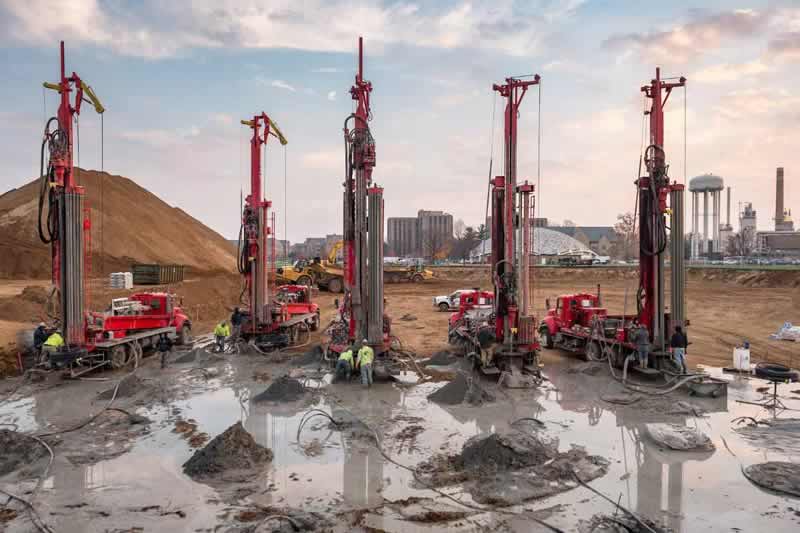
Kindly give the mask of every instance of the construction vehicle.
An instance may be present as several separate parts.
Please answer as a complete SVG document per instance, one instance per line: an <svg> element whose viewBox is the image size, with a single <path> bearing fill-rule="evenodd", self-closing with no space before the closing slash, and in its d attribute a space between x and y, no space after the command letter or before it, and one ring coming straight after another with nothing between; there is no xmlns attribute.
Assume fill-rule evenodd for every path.
<svg viewBox="0 0 800 533"><path fill-rule="evenodd" d="M368 123L373 117L370 107L371 83L363 78L363 39L359 36L358 55L358 71L350 93L357 109L344 120L345 162L343 229L344 297L338 312L338 319L327 329L331 339L327 349L330 359L354 342L366 339L378 357L375 364L380 364L380 358L389 351L391 322L385 314L383 284L384 208L383 189L373 182L372 174L376 161L375 142Z"/></svg>
<svg viewBox="0 0 800 533"><path fill-rule="evenodd" d="M344 242L339 240L331 248L326 259L316 257L311 260L301 259L295 261L292 267L278 269L277 273L288 283L307 285L314 285L333 293L341 293L344 287L344 268L337 260L337 254L343 247ZM420 283L433 278L433 272L420 266L384 265L384 282L389 283L411 282Z"/></svg>
<svg viewBox="0 0 800 533"><path fill-rule="evenodd" d="M243 317L240 334L243 341L252 342L262 350L269 350L299 344L304 333L319 328L319 306L313 302L310 287L295 285L286 286L273 295L269 277L274 277L275 252L274 245L268 250L269 236L273 234L275 219L273 212L270 227L270 212L271 202L262 196L261 149L267 142L270 135L276 137L284 147L288 142L276 123L263 112L249 120L242 120L241 124L253 130L250 145L251 166L250 173L250 192L246 197L242 215L238 243L238 270L243 278L243 290L240 298L245 307L241 310Z"/></svg>
<svg viewBox="0 0 800 533"><path fill-rule="evenodd" d="M73 125L84 101L90 103L101 117L105 110L92 88L75 73L66 76L64 41L60 45L60 78L58 83L43 83L44 88L59 92L60 98L57 114L46 122L40 156L41 185L38 214L38 231L40 239L51 247L53 296L57 296L55 316L51 329L60 331L65 344L48 354L48 365L68 369L73 377L107 366L119 368L141 357L145 348L153 346L161 335L178 336L179 342L188 342L192 324L179 306L174 295L163 293L138 293L127 298L114 300L109 310L103 313L89 313L86 283L91 264L91 221L83 187L78 184L73 168ZM46 171L44 165L46 151L48 155L48 165ZM70 94L75 92L74 105L70 101Z"/></svg>
<svg viewBox="0 0 800 533"><path fill-rule="evenodd" d="M684 185L670 181L664 148L664 107L673 89L685 86L686 79L682 77L669 82L662 79L658 67L655 78L640 89L651 102L650 109L644 113L649 116L649 145L639 159L644 162L647 173L636 179L640 249L639 272L639 286L636 297L637 313L631 314L609 315L602 305L599 285L597 294L581 293L559 296L540 326L540 334L547 346L581 354L588 359L610 359L615 366L623 367L629 359L635 360L636 347L632 335L637 323L646 328L650 339L650 355L647 368L635 368L644 374L657 374L661 371L680 372L668 349L668 339L675 326L687 327L688 323L685 313L684 200ZM665 266L664 255L670 245L671 277L671 301L669 312L665 308Z"/></svg>
<svg viewBox="0 0 800 533"><path fill-rule="evenodd" d="M494 293L475 288L470 290L458 291L457 311L451 314L448 323L448 342L464 355L490 349L495 340L494 299Z"/></svg>
<svg viewBox="0 0 800 533"><path fill-rule="evenodd" d="M492 89L506 99L504 118L504 175L492 178L490 165L491 207L492 211L491 230L491 269L494 288L491 314L466 312L470 305L463 294L460 299L460 310L451 316L448 333L450 343L462 346L469 356L473 358L475 366L486 374L512 373L516 370L539 375L538 359L539 343L535 318L532 313L530 279L532 272L530 264L534 202L534 187L526 181L517 185L517 142L519 107L528 89L540 83L539 74L528 79L508 77L503 84L494 84Z"/></svg>

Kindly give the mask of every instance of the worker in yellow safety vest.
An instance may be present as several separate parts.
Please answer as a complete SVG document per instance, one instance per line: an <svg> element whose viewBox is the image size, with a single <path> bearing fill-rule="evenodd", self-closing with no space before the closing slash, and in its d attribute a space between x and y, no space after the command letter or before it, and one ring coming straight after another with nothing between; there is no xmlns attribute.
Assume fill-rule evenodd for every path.
<svg viewBox="0 0 800 533"><path fill-rule="evenodd" d="M50 352L54 352L64 345L64 339L57 330L50 335L44 343L43 346L44 351Z"/></svg>
<svg viewBox="0 0 800 533"><path fill-rule="evenodd" d="M349 346L340 354L336 364L335 375L336 381L343 379L349 382L351 378L354 365L353 354L353 349Z"/></svg>
<svg viewBox="0 0 800 533"><path fill-rule="evenodd" d="M214 332L217 348L219 352L224 352L225 346L225 341L228 336L230 336L230 329L226 321L222 321L215 327Z"/></svg>
<svg viewBox="0 0 800 533"><path fill-rule="evenodd" d="M364 338L358 351L358 355L356 365L360 370L361 376L361 381L363 386L371 387L373 380L372 364L374 359L374 350L367 344L368 340Z"/></svg>

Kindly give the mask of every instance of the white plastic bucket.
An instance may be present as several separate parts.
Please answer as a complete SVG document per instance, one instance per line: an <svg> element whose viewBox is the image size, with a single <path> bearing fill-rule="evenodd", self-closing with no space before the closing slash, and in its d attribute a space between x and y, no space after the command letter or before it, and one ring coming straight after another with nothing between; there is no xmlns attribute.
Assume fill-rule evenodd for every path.
<svg viewBox="0 0 800 533"><path fill-rule="evenodd" d="M750 372L750 350L747 348L735 347L733 351L733 364L735 369Z"/></svg>

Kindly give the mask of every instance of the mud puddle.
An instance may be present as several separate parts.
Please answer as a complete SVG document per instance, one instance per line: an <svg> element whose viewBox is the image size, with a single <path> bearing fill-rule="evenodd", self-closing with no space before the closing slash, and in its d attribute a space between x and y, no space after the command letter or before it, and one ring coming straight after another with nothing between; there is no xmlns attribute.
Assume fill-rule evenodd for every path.
<svg viewBox="0 0 800 533"><path fill-rule="evenodd" d="M196 531L222 524L243 526L235 518L249 509L299 509L333 518L337 531L359 531L366 527L389 531L476 531L487 527L501 531L531 531L534 515L566 531L578 531L580 520L614 512L614 506L578 485L558 494L506 508L517 515L464 508L415 483L411 472L387 461L375 447L370 433L335 429L324 416L304 420L312 408L339 418L343 410L375 431L386 453L395 461L414 468L433 456L458 454L472 436L536 428L557 439L561 453L576 445L609 461L608 472L590 485L631 510L677 532L714 531L796 531L800 525L799 500L770 493L748 482L739 467L767 461L799 461L792 449L766 448L752 436L734 432L736 416L769 417L768 411L735 400L758 401L760 381L734 378L727 398L715 400L689 398L686 394L666 397L664 414L603 402L599 396L622 393L622 388L604 374L590 375L566 371L575 362L565 358L545 368L551 382L537 390L498 390L491 382L481 382L497 399L480 407L439 405L426 398L446 384L441 382L378 384L367 390L356 383L330 385L328 377L308 383L310 389L301 401L276 404L259 404L252 400L270 384L253 379L254 369L268 370L275 380L287 368L245 357L230 359L217 380L193 379L185 398L131 407L152 421L149 433L137 438L126 454L93 464L72 465L55 450L57 456L36 502L41 513L62 532L100 531L140 527L147 531ZM250 486L232 491L189 479L180 468L195 451L174 426L177 420L189 420L213 439L239 420L256 442L275 454L267 467ZM56 389L0 405L0 423L15 422L24 432L63 422L53 406L60 398ZM681 424L701 429L716 445L713 453L678 452L660 448L647 434L646 423ZM679 398L708 414L701 416L668 414L669 405ZM442 491L466 503L478 505L458 483L441 487ZM70 385L70 393L86 396L85 404L108 385L88 386L83 390ZM22 518L6 524L9 532L25 531L30 525ZM788 407L800 410L800 400L783 398ZM0 487L17 490L0 477Z"/></svg>

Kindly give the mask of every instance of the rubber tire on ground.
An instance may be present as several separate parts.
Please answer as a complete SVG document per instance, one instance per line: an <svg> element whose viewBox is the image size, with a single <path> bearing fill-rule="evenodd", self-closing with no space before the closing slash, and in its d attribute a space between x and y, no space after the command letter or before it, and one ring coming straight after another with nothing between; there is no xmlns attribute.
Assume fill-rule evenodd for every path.
<svg viewBox="0 0 800 533"><path fill-rule="evenodd" d="M602 356L602 351L600 345L595 341L589 341L586 346L584 350L584 360L589 361L598 361Z"/></svg>
<svg viewBox="0 0 800 533"><path fill-rule="evenodd" d="M424 280L423 276L419 274L415 274L411 279L412 283L420 283L424 281Z"/></svg>
<svg viewBox="0 0 800 533"><path fill-rule="evenodd" d="M772 380L781 380L796 381L798 378L797 372L791 370L790 368L780 364L763 362L757 364L755 368L755 376Z"/></svg>
<svg viewBox="0 0 800 533"><path fill-rule="evenodd" d="M542 343L546 348L550 349L554 348L554 344L553 337L547 328L542 328L540 331L540 335L543 341Z"/></svg>
<svg viewBox="0 0 800 533"><path fill-rule="evenodd" d="M443 302L442 302L438 304L438 307L439 311L443 312L447 312L449 310L449 306L447 303Z"/></svg>
<svg viewBox="0 0 800 533"><path fill-rule="evenodd" d="M178 338L178 344L183 346L188 345L191 341L191 330L189 326L183 325L179 333Z"/></svg>
<svg viewBox="0 0 800 533"><path fill-rule="evenodd" d="M127 355L127 351L123 345L117 345L110 350L109 357L112 369L117 369L124 368L127 364L128 360Z"/></svg>
<svg viewBox="0 0 800 533"><path fill-rule="evenodd" d="M298 277L296 284L306 286L310 286L313 284L313 280L309 276L305 275Z"/></svg>
<svg viewBox="0 0 800 533"><path fill-rule="evenodd" d="M332 293L341 293L343 288L343 284L341 278L332 278L328 283L328 291Z"/></svg>

